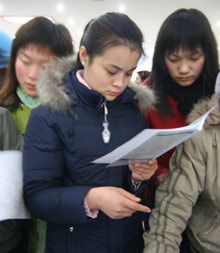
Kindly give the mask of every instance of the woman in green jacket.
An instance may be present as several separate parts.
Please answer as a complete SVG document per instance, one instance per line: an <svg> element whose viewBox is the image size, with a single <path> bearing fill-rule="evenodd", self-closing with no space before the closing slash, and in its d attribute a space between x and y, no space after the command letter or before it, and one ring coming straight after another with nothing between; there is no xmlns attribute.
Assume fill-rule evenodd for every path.
<svg viewBox="0 0 220 253"><path fill-rule="evenodd" d="M74 50L71 36L66 27L60 24L56 24L44 17L36 17L23 25L19 28L15 35L12 46L10 60L6 74L5 81L0 91L0 105L9 109L16 124L21 133L24 134L31 110L38 105L38 100L37 91L35 85L39 72L47 66L58 57L62 57L74 54ZM43 253L45 245L44 243L46 228L46 223L33 217L32 217L30 226L29 239L29 252L39 253Z"/></svg>

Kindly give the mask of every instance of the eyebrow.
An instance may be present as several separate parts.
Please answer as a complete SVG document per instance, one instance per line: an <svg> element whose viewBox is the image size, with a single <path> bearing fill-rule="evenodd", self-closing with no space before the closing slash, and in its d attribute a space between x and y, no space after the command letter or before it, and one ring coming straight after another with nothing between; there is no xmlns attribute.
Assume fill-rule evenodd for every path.
<svg viewBox="0 0 220 253"><path fill-rule="evenodd" d="M109 64L109 66L117 69L118 70L123 70L123 69L113 64ZM137 68L136 67L133 68L125 72L127 72L133 71Z"/></svg>

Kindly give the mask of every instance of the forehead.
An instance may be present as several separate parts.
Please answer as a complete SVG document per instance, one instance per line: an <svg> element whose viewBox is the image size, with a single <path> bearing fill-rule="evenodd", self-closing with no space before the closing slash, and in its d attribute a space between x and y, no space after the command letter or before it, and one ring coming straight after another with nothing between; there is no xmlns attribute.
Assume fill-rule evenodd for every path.
<svg viewBox="0 0 220 253"><path fill-rule="evenodd" d="M201 47L199 46L193 49L185 48L181 47L177 48L174 50L170 52L168 50L166 54L169 55L190 55L198 53L202 53L203 51Z"/></svg>
<svg viewBox="0 0 220 253"><path fill-rule="evenodd" d="M198 51L196 50L201 49L202 51L202 47L201 44L196 43L192 43L190 44L180 44L172 45L168 46L166 50L165 51L169 53L176 52L180 50L185 51L191 52L194 51Z"/></svg>
<svg viewBox="0 0 220 253"><path fill-rule="evenodd" d="M29 56L33 54L37 54L39 56L47 58L53 56L54 56L54 55L49 48L44 48L39 45L33 44L29 44L25 46L20 48L18 51L18 54L22 54L21 53L26 55Z"/></svg>
<svg viewBox="0 0 220 253"><path fill-rule="evenodd" d="M110 47L104 50L104 52L100 55L95 56L94 59L95 60L99 62L101 62L105 64L115 64L122 68L126 67L127 68L131 68L135 67L140 57L140 51L131 47L127 45L119 45L121 46L116 46Z"/></svg>

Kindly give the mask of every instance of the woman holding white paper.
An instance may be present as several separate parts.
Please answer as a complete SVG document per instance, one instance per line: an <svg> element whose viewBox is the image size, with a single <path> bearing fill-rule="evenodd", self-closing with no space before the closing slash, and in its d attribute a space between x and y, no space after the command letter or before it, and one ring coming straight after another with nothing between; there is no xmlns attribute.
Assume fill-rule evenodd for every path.
<svg viewBox="0 0 220 253"><path fill-rule="evenodd" d="M119 13L108 13L90 21L86 27L80 45L77 63L71 58L60 59L49 71L44 72L37 84L41 106L32 110L25 137L24 154L24 196L27 207L35 216L48 221L47 240L47 253L63 252L101 252L140 253L143 249L143 239L142 216L140 212L150 212L149 208L140 203L149 179L157 168L156 161L108 168L105 164L95 164L91 162L113 150L146 128L146 121L136 105L138 96L148 106L152 104L154 97L147 87L141 86L138 93L127 87L129 83L133 72L143 51L142 45L143 36L140 30L136 25L127 15ZM138 183L138 187L132 183Z"/></svg>
<svg viewBox="0 0 220 253"><path fill-rule="evenodd" d="M0 90L0 105L8 109L13 117L15 123L22 134L24 135L27 123L32 109L38 105L38 96L35 84L39 74L42 69L49 65L50 61L54 61L58 57L72 55L74 52L71 35L65 26L53 23L52 21L45 17L36 17L24 24L18 29L13 40L10 57L5 80ZM32 217L29 228L29 248L28 252L39 253L43 253L45 245L46 222L38 220L34 217ZM17 251L25 253L27 250L23 248Z"/></svg>

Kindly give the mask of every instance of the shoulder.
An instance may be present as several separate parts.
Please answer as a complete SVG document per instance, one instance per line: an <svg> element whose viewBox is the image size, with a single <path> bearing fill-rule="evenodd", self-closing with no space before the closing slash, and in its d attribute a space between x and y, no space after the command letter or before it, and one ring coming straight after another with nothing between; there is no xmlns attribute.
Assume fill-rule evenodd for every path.
<svg viewBox="0 0 220 253"><path fill-rule="evenodd" d="M43 71L41 73L36 84L36 86L39 96L39 100L40 104L55 111L61 112L68 111L70 108L72 103L70 95L68 93L67 80L65 80L66 75L76 68L76 60L75 56L70 56L68 57L59 58Z"/></svg>
<svg viewBox="0 0 220 253"><path fill-rule="evenodd" d="M137 101L142 110L147 111L154 107L156 103L157 99L157 98L155 94L152 89L151 89L147 86L141 85L143 84L137 84L132 82L129 84L129 88L133 90L136 93L135 98Z"/></svg>
<svg viewBox="0 0 220 253"><path fill-rule="evenodd" d="M10 115L10 112L8 111L9 110L3 107L0 107L0 114L1 116Z"/></svg>
<svg viewBox="0 0 220 253"><path fill-rule="evenodd" d="M13 121L12 117L10 113L6 108L0 107L0 120L1 128L7 129L6 128L11 126L9 125L15 125L15 123Z"/></svg>
<svg viewBox="0 0 220 253"><path fill-rule="evenodd" d="M0 107L0 117L1 123L5 122L7 124L15 124L11 115L10 111L7 109L3 107Z"/></svg>
<svg viewBox="0 0 220 253"><path fill-rule="evenodd" d="M196 104L194 106L192 110L189 114L187 118L188 123L191 123L198 118L207 112L211 109L215 107L215 109L211 111L207 118L205 123L205 127L209 127L210 125L219 124L220 122L220 94L213 94L211 98L205 98L201 100Z"/></svg>

